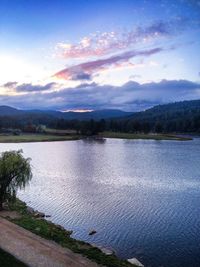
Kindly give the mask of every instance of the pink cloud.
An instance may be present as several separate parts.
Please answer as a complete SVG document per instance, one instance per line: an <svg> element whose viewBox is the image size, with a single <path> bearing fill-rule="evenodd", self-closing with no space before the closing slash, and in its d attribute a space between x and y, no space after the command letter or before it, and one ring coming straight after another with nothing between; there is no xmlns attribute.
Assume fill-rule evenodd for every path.
<svg viewBox="0 0 200 267"><path fill-rule="evenodd" d="M110 67L117 67L121 65L122 63L127 62L132 58L138 56L149 56L160 52L164 49L160 48L154 48L154 49L139 51L131 50L133 51L124 52L117 55L102 59L86 62L68 67L54 74L54 77L61 79L70 80L75 80L77 77L77 81L80 75L88 75L89 78L92 74L93 74L109 68Z"/></svg>
<svg viewBox="0 0 200 267"><path fill-rule="evenodd" d="M99 33L93 34L87 37L82 38L79 43L75 44L67 43L58 43L57 48L61 54L63 58L86 58L90 57L103 56L122 50L132 47L139 43L144 44L162 37L170 36L174 34L174 28L176 28L176 34L181 25L181 27L183 20L178 20L178 21L174 19L173 21L163 22L161 21L152 23L152 24L145 27L138 26L133 29L129 31L118 33L114 32L109 32Z"/></svg>

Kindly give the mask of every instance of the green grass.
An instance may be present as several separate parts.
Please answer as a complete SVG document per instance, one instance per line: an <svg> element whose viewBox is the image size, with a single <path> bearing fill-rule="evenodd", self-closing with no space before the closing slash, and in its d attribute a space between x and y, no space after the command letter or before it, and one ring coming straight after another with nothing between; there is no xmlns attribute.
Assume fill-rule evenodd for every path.
<svg viewBox="0 0 200 267"><path fill-rule="evenodd" d="M3 267L27 267L27 266L18 260L13 256L1 249L0 250L0 266Z"/></svg>
<svg viewBox="0 0 200 267"><path fill-rule="evenodd" d="M167 134L136 134L130 133L112 132L104 132L99 135L106 138L111 138L128 139L139 139L162 140L170 140L183 141L192 140L192 138L180 137L175 135Z"/></svg>
<svg viewBox="0 0 200 267"><path fill-rule="evenodd" d="M60 129L46 128L45 131L45 133L49 134L53 134L68 135L74 135L76 134L76 130L70 130L68 129L64 130Z"/></svg>
<svg viewBox="0 0 200 267"><path fill-rule="evenodd" d="M32 215L27 212L26 204L18 199L16 203L11 205L9 209L18 211L21 215L21 218L17 219L12 219L11 221L28 230L46 239L52 240L56 242L62 246L68 248L74 252L81 254L85 256L95 262L103 265L109 267L133 267L133 265L124 260L119 259L114 255L106 255L100 251L100 249L92 247L91 245L85 242L74 239L70 237L71 232L66 230L61 227L43 219L37 219Z"/></svg>
<svg viewBox="0 0 200 267"><path fill-rule="evenodd" d="M20 135L0 135L0 143L9 143L28 142L36 142L55 141L64 141L75 140L79 139L79 136L75 135L66 135L62 136L50 134L22 134Z"/></svg>

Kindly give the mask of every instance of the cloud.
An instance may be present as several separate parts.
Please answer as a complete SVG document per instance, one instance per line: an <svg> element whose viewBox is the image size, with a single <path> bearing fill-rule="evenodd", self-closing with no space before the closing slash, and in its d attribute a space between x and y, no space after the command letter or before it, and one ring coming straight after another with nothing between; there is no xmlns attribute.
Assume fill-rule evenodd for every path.
<svg viewBox="0 0 200 267"><path fill-rule="evenodd" d="M161 52L165 48L158 48L158 42L163 38L168 38L169 41L167 45L171 47L164 50L173 50L185 44L176 44L171 43L172 37L176 37L191 26L192 21L193 20L178 16L166 21L155 21L148 25L137 26L128 31L115 31L91 34L92 35L84 37L77 43L58 43L56 47L64 59L76 59L74 65L65 68L54 75L57 79L74 80L92 80L94 74L107 70L110 68L114 69L119 68L130 68L138 66L129 61L130 59L137 56L147 56ZM166 42L160 42L160 46L164 47L166 46ZM137 51L139 47L140 51Z"/></svg>
<svg viewBox="0 0 200 267"><path fill-rule="evenodd" d="M52 82L53 83L49 83L45 85L33 85L29 83L25 83L17 86L15 86L15 91L20 92L31 92L46 91L53 89L55 87L56 83Z"/></svg>
<svg viewBox="0 0 200 267"><path fill-rule="evenodd" d="M55 109L59 110L88 109L120 109L130 111L137 111L146 109L154 105L185 100L200 99L200 84L185 80L164 80L158 83L152 82L144 84L141 84L134 81L130 81L122 86L100 85L95 83L87 84L86 83L73 88L65 88L58 91L48 91L44 94L42 91L38 91L33 94L17 95L0 95L0 105L9 105L26 109L31 109L35 108L40 109Z"/></svg>
<svg viewBox="0 0 200 267"><path fill-rule="evenodd" d="M104 56L121 50L125 50L138 44L145 44L151 42L160 38L172 36L181 32L182 32L186 25L186 19L178 17L168 21L156 21L149 25L145 26L137 26L130 30L117 33L116 31L107 32L91 34L90 36L84 37L79 42L75 44L67 43L57 43L56 49L61 53L62 57L67 58L78 58L78 59L91 57Z"/></svg>
<svg viewBox="0 0 200 267"><path fill-rule="evenodd" d="M77 80L83 81L84 80L91 80L92 76L90 74L82 72L78 73L76 73L72 76L72 80L76 81Z"/></svg>
<svg viewBox="0 0 200 267"><path fill-rule="evenodd" d="M12 88L16 86L17 84L17 82L9 82L5 83L2 87L8 88Z"/></svg>
<svg viewBox="0 0 200 267"><path fill-rule="evenodd" d="M164 50L161 48L154 48L154 49L139 51L134 50L126 52L121 53L107 58L86 62L69 67L66 68L54 74L54 77L61 79L72 80L74 76L77 77L83 73L88 75L90 76L95 73L106 69L110 67L111 66L115 66L119 64L120 63L126 62L130 59L137 56L146 56L146 57L160 52Z"/></svg>

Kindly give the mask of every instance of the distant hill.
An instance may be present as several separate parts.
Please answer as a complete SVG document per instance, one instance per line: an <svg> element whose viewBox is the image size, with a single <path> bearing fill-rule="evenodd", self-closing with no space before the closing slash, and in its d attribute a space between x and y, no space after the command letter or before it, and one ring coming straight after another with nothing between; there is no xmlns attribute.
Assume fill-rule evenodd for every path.
<svg viewBox="0 0 200 267"><path fill-rule="evenodd" d="M179 119L189 117L192 115L199 114L200 110L200 100L193 100L189 101L185 101L172 103L162 105L158 105L146 110L147 111L137 112L130 115L126 116L126 119L132 119L145 120L151 122L151 121L166 120L171 120L179 118Z"/></svg>
<svg viewBox="0 0 200 267"><path fill-rule="evenodd" d="M22 114L23 112L23 111L16 109L12 107L6 106L0 106L0 116L14 116L12 115Z"/></svg>
<svg viewBox="0 0 200 267"><path fill-rule="evenodd" d="M114 126L110 125L111 130L118 131L132 132L137 131L153 131L162 132L160 131L169 132L200 132L200 100L192 100L190 101L185 101L155 106L145 111L139 112L134 113L126 117L115 120L113 124Z"/></svg>
<svg viewBox="0 0 200 267"><path fill-rule="evenodd" d="M92 119L96 120L112 118L118 118L126 116L132 114L131 112L127 112L119 110L113 109L97 110L89 112L74 112L70 111L68 112L64 112L52 110L22 110L7 106L0 106L0 116L8 116L19 117L17 116L24 117L29 117L31 116L32 118L37 117L46 117L50 118L51 117L59 119L72 120L76 119L77 120L88 120Z"/></svg>

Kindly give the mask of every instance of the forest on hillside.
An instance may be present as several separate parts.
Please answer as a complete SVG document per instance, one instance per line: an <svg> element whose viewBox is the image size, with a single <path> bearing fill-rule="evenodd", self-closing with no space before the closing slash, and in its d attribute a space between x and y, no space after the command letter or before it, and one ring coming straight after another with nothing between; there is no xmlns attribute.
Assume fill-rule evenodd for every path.
<svg viewBox="0 0 200 267"><path fill-rule="evenodd" d="M26 114L20 114L0 115L0 126L1 132L7 129L18 129L24 132L33 132L42 131L43 128L38 126L43 125L48 128L61 129L74 129L77 133L85 135L93 135L103 131L125 132L130 133L147 133L151 132L162 133L162 132L169 133L200 133L200 100L195 100L193 101L186 101L163 105L159 105L145 111L134 113L131 115L125 117L95 120L94 119L88 120L69 120L62 118L56 118L50 115L38 113Z"/></svg>

